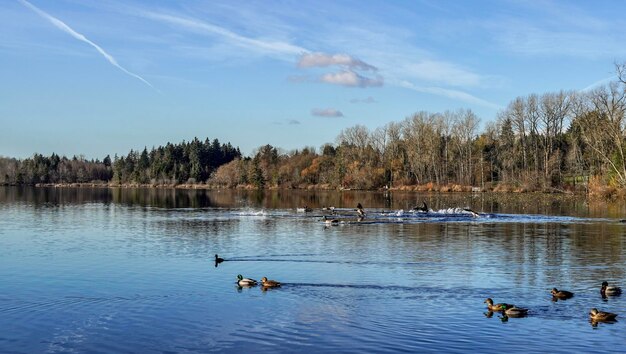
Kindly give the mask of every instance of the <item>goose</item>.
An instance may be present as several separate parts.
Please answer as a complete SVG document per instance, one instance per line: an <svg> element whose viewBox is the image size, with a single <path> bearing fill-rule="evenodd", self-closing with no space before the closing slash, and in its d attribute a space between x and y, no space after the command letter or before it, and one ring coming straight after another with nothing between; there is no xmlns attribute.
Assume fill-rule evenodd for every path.
<svg viewBox="0 0 626 354"><path fill-rule="evenodd" d="M423 206L417 206L413 207L412 211L427 212L429 211L427 204L424 201L422 205Z"/></svg>
<svg viewBox="0 0 626 354"><path fill-rule="evenodd" d="M602 321L614 321L618 315L614 313L600 311L595 308L592 308L589 313L591 321L597 321L595 322Z"/></svg>
<svg viewBox="0 0 626 354"><path fill-rule="evenodd" d="M359 218L363 218L365 217L365 213L362 205L360 204L362 203L358 203L357 206L356 210L359 217Z"/></svg>
<svg viewBox="0 0 626 354"><path fill-rule="evenodd" d="M478 217L481 215L477 212L476 212L473 210L469 208L464 208L463 210L470 213L472 216L473 217Z"/></svg>
<svg viewBox="0 0 626 354"><path fill-rule="evenodd" d="M558 290L557 288L553 288L551 291L551 293L555 298L562 299L568 299L572 297L573 297L574 294L571 292L563 290Z"/></svg>
<svg viewBox="0 0 626 354"><path fill-rule="evenodd" d="M268 280L267 277L263 277L261 280L262 286L268 288L276 287L280 287L281 285L281 283L277 281L273 280Z"/></svg>
<svg viewBox="0 0 626 354"><path fill-rule="evenodd" d="M335 218L331 219L330 219L325 215L324 214L323 219L324 223L327 225L337 225L339 224L339 220Z"/></svg>
<svg viewBox="0 0 626 354"><path fill-rule="evenodd" d="M237 276L237 280L238 278L237 284L242 287L246 287L253 286L257 285L257 280L249 278L245 278L240 274L238 275Z"/></svg>
<svg viewBox="0 0 626 354"><path fill-rule="evenodd" d="M487 304L487 306L488 310L493 311L502 311L506 308L512 308L516 306L512 304L500 303L494 304L492 298L488 298L483 302Z"/></svg>
<svg viewBox="0 0 626 354"><path fill-rule="evenodd" d="M608 282L604 281L602 284L601 291L601 295L604 296L611 296L620 295L622 291L620 287L616 286L610 286L609 287Z"/></svg>

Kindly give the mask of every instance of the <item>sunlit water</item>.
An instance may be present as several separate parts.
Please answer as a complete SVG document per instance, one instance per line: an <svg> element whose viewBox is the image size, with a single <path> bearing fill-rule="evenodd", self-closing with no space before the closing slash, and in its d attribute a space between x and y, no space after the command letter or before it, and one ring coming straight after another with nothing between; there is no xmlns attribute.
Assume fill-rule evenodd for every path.
<svg viewBox="0 0 626 354"><path fill-rule="evenodd" d="M602 300L599 291L602 280L626 286L624 237L626 225L618 221L624 205L589 204L578 198L531 196L495 198L471 195L438 196L434 195L333 192L317 193L289 192L258 193L189 191L44 189L0 187L0 352L20 353L139 352L144 353L245 352L589 352L626 351L626 295ZM488 318L483 301L488 297L531 309L526 318L503 318L498 313ZM282 287L265 291L260 287L238 288L235 283L237 274L258 279L264 276L284 282ZM593 327L587 316L592 307L620 314L616 323L600 323ZM338 226L323 223L321 206L337 205ZM548 292L553 286L575 292L574 299L554 302ZM365 206L367 217L359 222L353 209L358 201ZM432 210L426 214L409 210L426 199ZM227 260L216 267L213 260L216 253ZM298 212L296 207L311 206L314 212ZM464 207L482 212L474 218Z"/></svg>

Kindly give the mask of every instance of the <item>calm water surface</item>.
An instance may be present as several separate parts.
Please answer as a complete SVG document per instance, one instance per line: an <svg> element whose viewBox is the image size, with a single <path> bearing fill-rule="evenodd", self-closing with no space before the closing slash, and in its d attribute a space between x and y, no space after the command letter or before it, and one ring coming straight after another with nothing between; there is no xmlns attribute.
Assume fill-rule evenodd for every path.
<svg viewBox="0 0 626 354"><path fill-rule="evenodd" d="M602 280L626 286L626 225L618 222L626 215L624 203L608 204L571 197L526 195L502 196L458 194L438 195L399 193L330 192L312 193L288 191L263 193L214 191L0 188L0 353L99 353L122 352L163 353L228 352L578 352L626 352L626 295L603 300L598 292ZM488 297L531 309L527 318L503 318L498 314L488 317L483 302ZM258 287L240 289L235 284L237 274L258 279L264 276L284 282L281 288L264 291ZM587 314L592 307L621 314L617 323L590 324ZM321 220L321 206L337 206L341 223L327 228ZM575 291L573 300L553 302L548 291L553 287ZM359 201L366 207L367 219L357 223L352 210ZM416 214L407 210L425 200L434 211ZM485 214L477 219L454 207L470 207ZM227 260L215 268L212 257L217 253ZM315 209L310 214L296 211L305 204Z"/></svg>

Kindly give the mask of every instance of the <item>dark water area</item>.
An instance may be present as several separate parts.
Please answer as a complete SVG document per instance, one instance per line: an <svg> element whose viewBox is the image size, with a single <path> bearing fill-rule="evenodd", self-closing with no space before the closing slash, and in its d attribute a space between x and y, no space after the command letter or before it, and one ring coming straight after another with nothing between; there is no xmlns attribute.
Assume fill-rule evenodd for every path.
<svg viewBox="0 0 626 354"><path fill-rule="evenodd" d="M0 353L91 353L136 352L146 353L269 352L543 352L572 353L626 352L626 295L604 298L599 294L602 281L626 286L626 225L619 220L626 217L626 203L590 202L579 196L524 194L425 194L393 192L234 191L0 187ZM516 318L487 313L484 300L488 297L529 309L528 317ZM259 280L263 276L283 282L281 288L237 287L237 274ZM618 313L617 323L591 323L588 314L591 308ZM554 287L575 292L573 299L554 301L549 291ZM357 203L363 204L367 216L360 221L354 210ZM425 201L429 212L409 210ZM227 259L216 267L214 254ZM480 212L477 218L463 208ZM335 206L335 214L321 208ZM323 222L324 215L338 222ZM306 205L312 212L300 211Z"/></svg>

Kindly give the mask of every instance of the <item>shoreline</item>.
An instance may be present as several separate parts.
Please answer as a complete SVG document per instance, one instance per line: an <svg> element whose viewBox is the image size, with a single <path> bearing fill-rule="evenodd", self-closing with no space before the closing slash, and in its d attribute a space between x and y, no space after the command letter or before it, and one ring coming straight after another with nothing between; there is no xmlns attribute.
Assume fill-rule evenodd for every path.
<svg viewBox="0 0 626 354"><path fill-rule="evenodd" d="M125 183L121 184L106 182L86 182L82 183L38 183L33 185L21 184L4 184L0 186L32 186L38 188L115 188L130 189L134 188L153 189L207 190L291 190L314 191L376 191L409 192L450 193L493 193L512 194L529 193L552 194L581 195L587 195L592 196L596 194L607 197L607 191L592 191L563 189L552 188L548 189L536 189L500 184L483 188L475 186L466 186L454 184L442 185L438 185L431 183L420 185L405 185L386 188L371 189L339 188L331 186L327 184L315 185L304 185L292 187L281 187L273 186L262 188L258 188L252 185L239 185L234 187L230 187L207 184L153 184ZM608 194L617 196L623 193L618 190L611 190Z"/></svg>

